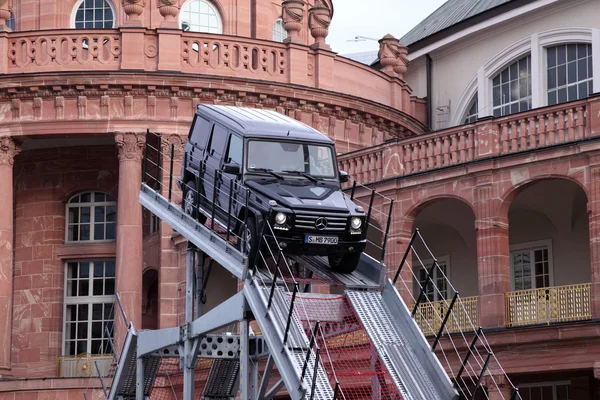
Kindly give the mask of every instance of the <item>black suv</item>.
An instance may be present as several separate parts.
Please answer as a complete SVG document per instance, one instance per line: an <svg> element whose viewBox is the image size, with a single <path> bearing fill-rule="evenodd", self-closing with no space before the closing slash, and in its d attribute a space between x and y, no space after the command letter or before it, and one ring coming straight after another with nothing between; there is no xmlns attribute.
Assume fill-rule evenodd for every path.
<svg viewBox="0 0 600 400"><path fill-rule="evenodd" d="M183 210L204 223L214 210L215 221L241 236L246 225L246 246L250 259L257 253L259 232L263 231L267 239L273 239L269 228L262 230L264 220L269 221L277 239L285 253L327 256L332 269L338 272L349 273L355 270L366 243L365 232L366 216L362 207L356 205L342 192L340 183L348 181L348 173L338 171L334 144L329 138L313 128L275 111L228 106L199 105L197 109L185 147L184 161L178 185L183 189Z"/></svg>

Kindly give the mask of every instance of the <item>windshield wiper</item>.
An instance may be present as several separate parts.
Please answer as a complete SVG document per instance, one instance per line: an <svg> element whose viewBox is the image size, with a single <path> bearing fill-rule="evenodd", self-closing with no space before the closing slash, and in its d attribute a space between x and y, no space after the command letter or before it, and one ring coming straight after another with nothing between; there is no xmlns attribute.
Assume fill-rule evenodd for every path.
<svg viewBox="0 0 600 400"><path fill-rule="evenodd" d="M318 182L318 179L311 175L307 173L301 171L293 170L283 170L281 172L304 176L306 178L312 181L313 182Z"/></svg>
<svg viewBox="0 0 600 400"><path fill-rule="evenodd" d="M284 179L283 176L280 175L274 172L273 171L272 169L262 168L250 168L251 171L261 172L268 173L275 177L279 179Z"/></svg>

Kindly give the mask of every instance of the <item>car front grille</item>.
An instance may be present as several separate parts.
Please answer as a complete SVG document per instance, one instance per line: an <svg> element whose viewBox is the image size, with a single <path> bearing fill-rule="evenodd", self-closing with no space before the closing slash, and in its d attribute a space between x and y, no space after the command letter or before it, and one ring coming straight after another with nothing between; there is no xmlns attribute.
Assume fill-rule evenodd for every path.
<svg viewBox="0 0 600 400"><path fill-rule="evenodd" d="M304 214L296 214L295 219L295 226L297 229L314 232L343 232L346 230L347 222L347 217L343 216L322 214ZM322 222L326 219L326 227L321 229L317 229L317 222Z"/></svg>

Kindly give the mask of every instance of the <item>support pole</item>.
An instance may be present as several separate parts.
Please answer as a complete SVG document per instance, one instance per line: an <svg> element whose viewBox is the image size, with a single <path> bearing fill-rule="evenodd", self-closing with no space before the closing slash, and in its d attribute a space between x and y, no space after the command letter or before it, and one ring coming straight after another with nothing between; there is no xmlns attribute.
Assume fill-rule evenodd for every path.
<svg viewBox="0 0 600 400"><path fill-rule="evenodd" d="M142 358L137 358L136 363L137 363L136 368L136 400L145 400L144 387L144 364Z"/></svg>
<svg viewBox="0 0 600 400"><path fill-rule="evenodd" d="M194 295L196 282L194 278L195 260L195 254L197 250L194 246L190 245L187 250L186 265L186 300L185 317L186 323L185 328L183 364L184 369L183 392L183 399L194 399L194 379L195 369L193 363L194 358L193 342L189 337L189 333L194 316Z"/></svg>
<svg viewBox="0 0 600 400"><path fill-rule="evenodd" d="M458 292L455 292L453 299L446 313L439 330L435 338L434 342L432 346L432 351L434 351L437 346L438 343L443 334L443 331L456 301L458 297Z"/></svg>
<svg viewBox="0 0 600 400"><path fill-rule="evenodd" d="M383 241L382 246L381 258L380 261L383 262L385 258L387 243L393 212L394 200L392 199L390 203L390 207L387 222Z"/></svg>
<svg viewBox="0 0 600 400"><path fill-rule="evenodd" d="M405 263L414 241L418 232L418 229L416 229L411 237L411 238L406 250L397 270L396 274L393 280L394 285L395 285L398 278Z"/></svg>
<svg viewBox="0 0 600 400"><path fill-rule="evenodd" d="M467 353L463 361L461 366L455 379L457 385L458 387L458 382L460 378L466 367L468 361L474 349L478 339L482 331L482 327L479 327L470 345Z"/></svg>
<svg viewBox="0 0 600 400"><path fill-rule="evenodd" d="M518 395L519 398L521 398L519 393L519 389L517 388L513 388L512 393L510 399L511 400L516 400Z"/></svg>
<svg viewBox="0 0 600 400"><path fill-rule="evenodd" d="M252 389L251 379L253 374L251 370L249 354L250 349L249 346L249 323L248 319L243 319L240 324L240 378L242 399L253 400L255 399L256 391Z"/></svg>
<svg viewBox="0 0 600 400"><path fill-rule="evenodd" d="M477 392L481 385L484 376L489 364L491 358L493 354L492 352L489 352L484 365L481 372L479 376L474 390L472 395L471 400L475 400Z"/></svg>
<svg viewBox="0 0 600 400"><path fill-rule="evenodd" d="M432 279L433 273L438 266L437 261L434 261L429 271L426 279L423 286L421 288L419 296L414 306L411 316L414 317L423 298L426 290L427 286Z"/></svg>

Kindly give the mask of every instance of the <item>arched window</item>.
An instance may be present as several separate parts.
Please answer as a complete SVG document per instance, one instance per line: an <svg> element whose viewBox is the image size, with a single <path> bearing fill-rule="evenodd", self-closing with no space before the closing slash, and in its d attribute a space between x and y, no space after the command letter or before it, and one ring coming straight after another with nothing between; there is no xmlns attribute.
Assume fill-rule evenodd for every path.
<svg viewBox="0 0 600 400"><path fill-rule="evenodd" d="M531 56L527 55L508 66L493 78L493 116L502 116L525 111L531 109L532 100L531 79Z"/></svg>
<svg viewBox="0 0 600 400"><path fill-rule="evenodd" d="M471 100L469 108L466 115L464 119L464 124L472 123L476 122L478 118L478 93L476 92L472 100Z"/></svg>
<svg viewBox="0 0 600 400"><path fill-rule="evenodd" d="M593 92L592 55L592 48L591 44L566 44L547 48L547 75L548 105L551 105L581 99L586 97Z"/></svg>
<svg viewBox="0 0 600 400"><path fill-rule="evenodd" d="M283 24L283 20L280 18L275 21L275 23L273 29L272 36L272 40L278 42L283 42L288 36L287 32L284 28Z"/></svg>
<svg viewBox="0 0 600 400"><path fill-rule="evenodd" d="M14 13L11 12L10 17L6 22L6 26L12 31L16 30L15 29L15 20Z"/></svg>
<svg viewBox="0 0 600 400"><path fill-rule="evenodd" d="M100 192L85 192L72 197L67 204L66 227L66 241L73 242L108 241L116 240L116 213L117 205L114 199L110 195Z"/></svg>
<svg viewBox="0 0 600 400"><path fill-rule="evenodd" d="M180 16L180 22L182 31L215 33L222 33L223 30L221 17L216 7L208 1L204 0L188 0L181 9Z"/></svg>
<svg viewBox="0 0 600 400"><path fill-rule="evenodd" d="M79 0L75 7L75 13L73 17L72 26L77 29L113 28L115 25L115 11L113 5L107 0Z"/></svg>

